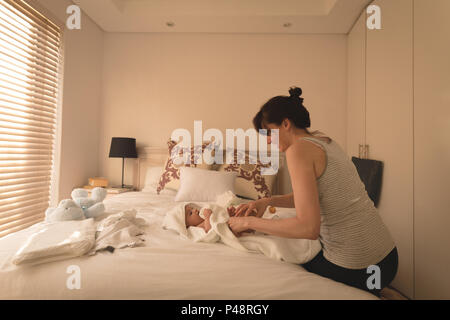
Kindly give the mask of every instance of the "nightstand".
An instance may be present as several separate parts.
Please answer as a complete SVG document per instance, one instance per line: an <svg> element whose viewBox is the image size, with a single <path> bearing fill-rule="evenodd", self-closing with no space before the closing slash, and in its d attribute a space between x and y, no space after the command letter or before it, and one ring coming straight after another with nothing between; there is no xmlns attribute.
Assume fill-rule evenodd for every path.
<svg viewBox="0 0 450 320"><path fill-rule="evenodd" d="M105 199L108 199L116 195L127 192L135 191L135 189L133 188L122 188L106 187L107 195ZM84 187L82 188L86 189L89 193L89 197L91 194L91 192L92 188Z"/></svg>

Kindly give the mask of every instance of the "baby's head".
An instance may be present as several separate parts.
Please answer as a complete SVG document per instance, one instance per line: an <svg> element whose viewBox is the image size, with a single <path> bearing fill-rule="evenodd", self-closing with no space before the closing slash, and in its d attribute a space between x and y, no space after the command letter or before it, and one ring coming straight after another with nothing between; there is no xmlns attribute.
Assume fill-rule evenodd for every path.
<svg viewBox="0 0 450 320"><path fill-rule="evenodd" d="M199 214L199 210L195 207L192 205L186 205L185 208L185 220L186 226L187 228L191 226L197 226L205 220L201 218Z"/></svg>

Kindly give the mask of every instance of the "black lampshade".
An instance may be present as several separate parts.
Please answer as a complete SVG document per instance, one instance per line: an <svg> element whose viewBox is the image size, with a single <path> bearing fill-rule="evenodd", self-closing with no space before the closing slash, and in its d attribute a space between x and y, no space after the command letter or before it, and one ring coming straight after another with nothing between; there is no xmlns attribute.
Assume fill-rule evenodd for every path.
<svg viewBox="0 0 450 320"><path fill-rule="evenodd" d="M110 158L137 158L136 141L136 139L134 138L112 137L109 155Z"/></svg>

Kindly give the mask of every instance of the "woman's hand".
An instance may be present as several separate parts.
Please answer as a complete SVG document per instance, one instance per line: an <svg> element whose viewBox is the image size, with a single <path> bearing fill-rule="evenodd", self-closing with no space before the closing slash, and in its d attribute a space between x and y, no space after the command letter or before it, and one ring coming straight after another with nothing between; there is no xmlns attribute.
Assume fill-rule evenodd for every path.
<svg viewBox="0 0 450 320"><path fill-rule="evenodd" d="M231 206L227 208L227 211L230 217L234 216L236 212L236 208L232 206Z"/></svg>
<svg viewBox="0 0 450 320"><path fill-rule="evenodd" d="M233 233L238 237L239 237L242 232L247 231L252 231L250 230L249 229L249 220L253 217L230 217L228 221L228 224Z"/></svg>
<svg viewBox="0 0 450 320"><path fill-rule="evenodd" d="M246 216L252 215L252 213L258 217L262 217L270 201L269 198L265 198L261 199L244 204L239 205L236 210L234 215L235 217Z"/></svg>

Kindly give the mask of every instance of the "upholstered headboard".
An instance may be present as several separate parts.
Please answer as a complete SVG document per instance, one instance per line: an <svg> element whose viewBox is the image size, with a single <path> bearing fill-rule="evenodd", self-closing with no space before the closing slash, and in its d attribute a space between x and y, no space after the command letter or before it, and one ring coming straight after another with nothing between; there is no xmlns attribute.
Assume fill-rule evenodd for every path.
<svg viewBox="0 0 450 320"><path fill-rule="evenodd" d="M141 148L138 148L138 159L137 159L134 171L134 186L137 190L141 190L144 186L147 169L151 167L164 166L168 156L168 152L167 148L155 147L145 147ZM273 194L286 194L292 192L292 189L288 172L284 153L280 153L279 164L279 169Z"/></svg>

